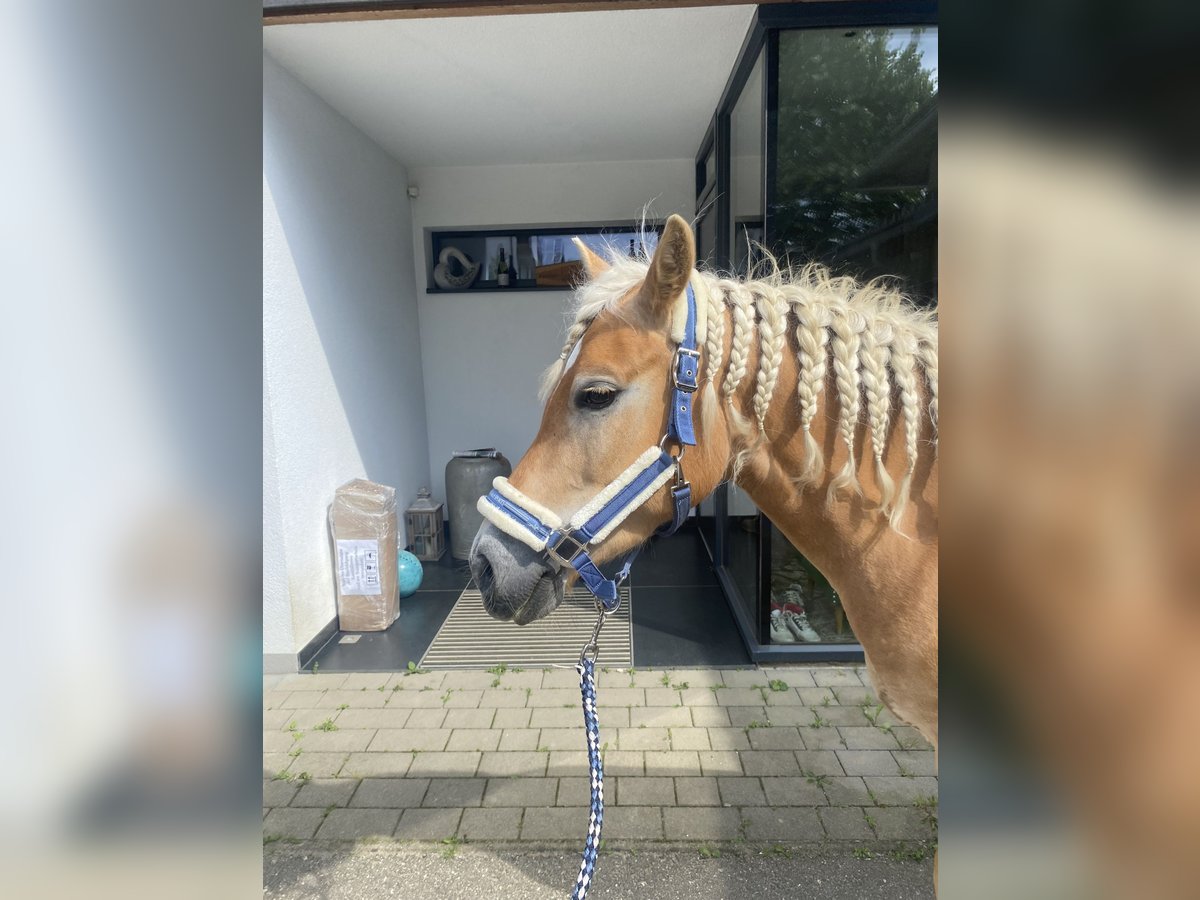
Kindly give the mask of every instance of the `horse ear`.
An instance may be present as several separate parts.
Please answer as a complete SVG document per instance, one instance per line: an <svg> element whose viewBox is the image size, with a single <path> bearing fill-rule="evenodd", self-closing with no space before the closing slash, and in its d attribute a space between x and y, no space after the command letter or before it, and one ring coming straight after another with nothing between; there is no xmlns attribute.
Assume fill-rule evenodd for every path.
<svg viewBox="0 0 1200 900"><path fill-rule="evenodd" d="M679 215L671 215L664 226L664 230L649 268L642 294L642 299L656 320L668 321L673 311L675 302L686 287L696 263L695 240L690 226Z"/></svg>
<svg viewBox="0 0 1200 900"><path fill-rule="evenodd" d="M609 266L608 262L589 248L579 237L571 238L579 251L589 280L594 280L608 270Z"/></svg>

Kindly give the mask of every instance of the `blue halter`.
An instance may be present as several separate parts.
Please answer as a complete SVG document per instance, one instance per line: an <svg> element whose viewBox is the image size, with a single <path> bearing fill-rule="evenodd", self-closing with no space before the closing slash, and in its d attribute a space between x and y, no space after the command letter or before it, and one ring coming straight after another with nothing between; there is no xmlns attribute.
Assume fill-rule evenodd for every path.
<svg viewBox="0 0 1200 900"><path fill-rule="evenodd" d="M699 359L696 336L696 299L690 282L686 289L687 314L683 337L673 357L671 401L667 430L654 455L639 471L626 471L597 495L614 494L581 524L546 523L527 507L539 505L499 478L496 487L479 501L480 512L497 526L544 553L556 568L572 567L606 612L612 612L619 604L618 586L627 578L641 546L626 555L615 577L607 578L591 558L588 548L602 542L617 525L651 497L673 471L675 479L671 488L673 519L655 533L662 535L672 534L685 522L691 507L691 486L683 476L681 461L685 448L696 444L693 423L693 396L698 389ZM681 445L677 457L662 448L669 440ZM642 457L651 456L649 449Z"/></svg>

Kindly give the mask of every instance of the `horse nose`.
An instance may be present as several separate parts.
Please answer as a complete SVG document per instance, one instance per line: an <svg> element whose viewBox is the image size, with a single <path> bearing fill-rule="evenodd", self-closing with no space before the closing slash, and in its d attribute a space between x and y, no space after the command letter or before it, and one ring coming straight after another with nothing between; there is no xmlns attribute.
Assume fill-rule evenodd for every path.
<svg viewBox="0 0 1200 900"><path fill-rule="evenodd" d="M469 566L473 579L485 602L490 602L493 598L495 587L495 575L494 568L484 553L473 548L469 561Z"/></svg>

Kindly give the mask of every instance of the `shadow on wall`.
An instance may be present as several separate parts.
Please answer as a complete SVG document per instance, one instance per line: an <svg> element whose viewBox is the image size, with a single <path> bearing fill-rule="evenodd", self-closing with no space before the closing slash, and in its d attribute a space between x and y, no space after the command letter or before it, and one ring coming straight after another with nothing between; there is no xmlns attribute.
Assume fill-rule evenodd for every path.
<svg viewBox="0 0 1200 900"><path fill-rule="evenodd" d="M417 305L413 272L411 223L404 168L315 95L268 59L264 68L264 171L307 303L367 477L397 487L399 506L405 506L419 485L428 481L428 454Z"/></svg>

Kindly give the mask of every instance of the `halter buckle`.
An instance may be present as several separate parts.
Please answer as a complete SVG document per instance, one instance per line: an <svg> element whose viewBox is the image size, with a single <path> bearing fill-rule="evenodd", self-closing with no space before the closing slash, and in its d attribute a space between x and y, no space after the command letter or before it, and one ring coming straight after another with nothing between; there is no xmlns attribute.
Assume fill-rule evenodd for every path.
<svg viewBox="0 0 1200 900"><path fill-rule="evenodd" d="M582 543L569 532L559 532L558 538L552 544L548 543L545 552L549 556L563 568L571 568L572 560L582 552L586 551L586 544ZM571 551L568 557L559 554L559 550L567 541L575 545L575 550Z"/></svg>
<svg viewBox="0 0 1200 900"><path fill-rule="evenodd" d="M672 376L675 389L687 393L694 393L698 390L699 351L679 346L675 352L672 368ZM691 359L690 368L686 368L689 364L684 362L684 357Z"/></svg>

